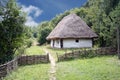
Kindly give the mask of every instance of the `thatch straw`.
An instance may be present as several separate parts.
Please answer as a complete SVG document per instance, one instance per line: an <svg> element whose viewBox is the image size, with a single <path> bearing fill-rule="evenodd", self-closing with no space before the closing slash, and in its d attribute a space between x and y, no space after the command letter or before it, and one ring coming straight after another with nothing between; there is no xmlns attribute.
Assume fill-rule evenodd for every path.
<svg viewBox="0 0 120 80"><path fill-rule="evenodd" d="M90 30L90 28L80 17L75 14L71 14L63 18L53 30L48 36L46 39L51 40L49 39L53 39L68 38L93 38L97 37L96 33L93 32L91 28Z"/></svg>

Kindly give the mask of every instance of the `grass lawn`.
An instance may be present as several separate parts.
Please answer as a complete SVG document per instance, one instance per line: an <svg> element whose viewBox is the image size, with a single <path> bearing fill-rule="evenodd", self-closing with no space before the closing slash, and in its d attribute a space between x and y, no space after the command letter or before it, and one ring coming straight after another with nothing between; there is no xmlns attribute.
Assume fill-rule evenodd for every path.
<svg viewBox="0 0 120 80"><path fill-rule="evenodd" d="M66 52L70 52L74 50L80 50L82 48L72 48L68 49L70 48L65 49L51 48L50 45L45 45L47 46L43 45L41 46L31 46L31 47L26 49L26 54L31 55L38 54L45 53L44 49L45 49L52 53L58 53L60 55L65 53Z"/></svg>
<svg viewBox="0 0 120 80"><path fill-rule="evenodd" d="M51 48L50 45L45 45L47 46L44 45L42 46L31 46L31 47L26 49L25 54L26 55L40 55L45 54L45 50L46 50L52 54L52 55L56 60L57 62L57 57L56 53L59 55L61 55L65 53L66 52L70 52L74 50L79 50L79 48L75 49L73 48L67 49L63 49Z"/></svg>
<svg viewBox="0 0 120 80"><path fill-rule="evenodd" d="M67 48L63 49L55 48L51 48L50 45L46 45L48 46L42 46L51 52L52 53L58 53L60 55L65 53L66 52L71 52L75 50L80 50L82 48Z"/></svg>
<svg viewBox="0 0 120 80"><path fill-rule="evenodd" d="M117 56L105 56L103 57L97 57L89 59L76 59L74 60L61 62L57 63L56 68L56 80L120 80L120 60L118 60ZM5 80L49 80L49 74L50 64L37 64L39 65L35 65L23 66L19 68L19 69L15 71L4 79Z"/></svg>
<svg viewBox="0 0 120 80"><path fill-rule="evenodd" d="M18 70L17 70L13 72L11 72L13 73L9 75L4 79L2 80L49 80L49 64L39 64L37 65L31 65L19 67Z"/></svg>
<svg viewBox="0 0 120 80"><path fill-rule="evenodd" d="M67 62L68 61L64 62L61 62L57 64L57 70L56 77L57 75L57 80L64 80L62 79L67 80L120 80L120 60L118 60L116 56L107 56L103 57L98 57L89 59L85 59L79 60L81 59L69 61Z"/></svg>
<svg viewBox="0 0 120 80"><path fill-rule="evenodd" d="M42 46L31 46L31 47L26 49L25 54L26 55L40 55L45 54L45 53Z"/></svg>
<svg viewBox="0 0 120 80"><path fill-rule="evenodd" d="M66 53L64 52L68 52L74 50L79 50L77 49L60 49L52 48L48 45L46 46L31 46L31 47L26 49L25 54L28 55L36 55L45 54L45 50L44 52L45 49L49 51L50 53L54 53L54 54L58 53L60 55Z"/></svg>

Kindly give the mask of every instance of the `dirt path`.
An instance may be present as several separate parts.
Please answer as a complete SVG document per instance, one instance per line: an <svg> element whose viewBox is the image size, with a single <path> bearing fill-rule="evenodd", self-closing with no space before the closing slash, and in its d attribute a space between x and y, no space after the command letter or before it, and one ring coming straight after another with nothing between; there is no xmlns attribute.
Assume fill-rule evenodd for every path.
<svg viewBox="0 0 120 80"><path fill-rule="evenodd" d="M54 58L47 50L43 50L47 53L45 54L49 54L49 59L51 67L50 70L50 75L49 80L56 80L56 75L55 77L56 69L56 63Z"/></svg>
<svg viewBox="0 0 120 80"><path fill-rule="evenodd" d="M39 44L39 42L35 39L32 44L34 46L40 45Z"/></svg>

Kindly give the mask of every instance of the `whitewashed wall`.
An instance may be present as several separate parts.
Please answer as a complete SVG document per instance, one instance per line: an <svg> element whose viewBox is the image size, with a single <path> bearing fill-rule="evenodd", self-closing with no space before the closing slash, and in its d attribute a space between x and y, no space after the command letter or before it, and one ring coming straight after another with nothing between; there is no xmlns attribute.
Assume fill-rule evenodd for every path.
<svg viewBox="0 0 120 80"><path fill-rule="evenodd" d="M52 39L50 43L51 47L53 47L53 41Z"/></svg>
<svg viewBox="0 0 120 80"><path fill-rule="evenodd" d="M76 39L65 39L64 41L63 39L63 44L64 48L79 48L88 47L92 47L92 39L79 39L79 42L76 42Z"/></svg>
<svg viewBox="0 0 120 80"><path fill-rule="evenodd" d="M79 42L76 42L76 39L63 39L63 48L81 48L88 47L92 47L92 39L79 39L78 38ZM61 48L60 44L60 40L55 40L54 43L54 47L57 48ZM53 40L51 40L51 47L53 47Z"/></svg>

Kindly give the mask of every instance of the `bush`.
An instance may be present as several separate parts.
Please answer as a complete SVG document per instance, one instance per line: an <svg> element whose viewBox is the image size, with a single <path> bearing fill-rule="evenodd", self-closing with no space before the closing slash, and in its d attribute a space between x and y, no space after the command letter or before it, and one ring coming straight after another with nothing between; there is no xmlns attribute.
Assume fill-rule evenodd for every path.
<svg viewBox="0 0 120 80"><path fill-rule="evenodd" d="M41 45L47 42L49 43L50 42L46 40L46 38L49 34L51 31L51 29L47 28L44 29L40 31L40 35L38 41Z"/></svg>
<svg viewBox="0 0 120 80"><path fill-rule="evenodd" d="M33 42L30 38L27 42L27 47L31 47Z"/></svg>
<svg viewBox="0 0 120 80"><path fill-rule="evenodd" d="M21 55L25 53L26 47L27 46L23 46L18 49L16 51L14 55L15 57Z"/></svg>

